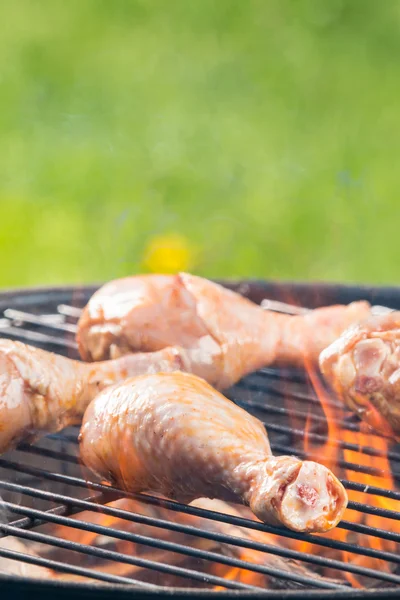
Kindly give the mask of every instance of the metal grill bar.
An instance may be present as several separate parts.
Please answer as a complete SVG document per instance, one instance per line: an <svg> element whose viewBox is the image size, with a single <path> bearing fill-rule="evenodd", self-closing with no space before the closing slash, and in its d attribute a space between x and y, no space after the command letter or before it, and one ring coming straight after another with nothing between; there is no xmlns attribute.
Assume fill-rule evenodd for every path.
<svg viewBox="0 0 400 600"><path fill-rule="evenodd" d="M65 316L70 317L77 319L81 316L82 312L82 309L72 306L64 304L59 304L57 307L58 313Z"/></svg>
<svg viewBox="0 0 400 600"><path fill-rule="evenodd" d="M22 530L17 527L0 524L0 530L9 535L17 536L23 539L39 542L88 555L150 569L164 573L178 576L207 583L211 585L217 585L232 589L253 590L260 590L260 587L244 584L239 582L227 580L221 577L201 573L197 571L176 566L172 566L155 561L126 555L120 553L62 539L46 534L46 535L32 531ZM51 514L49 517L50 522L53 517ZM75 521L73 526L77 527ZM115 537L115 530L112 535Z"/></svg>
<svg viewBox="0 0 400 600"><path fill-rule="evenodd" d="M329 439L329 445L333 448L338 448L344 450L348 450L376 457L386 457L394 462L400 461L400 456L397 452L389 451L385 453L378 449L368 446L360 446L349 442L345 442L335 439ZM308 436L311 441L322 444L326 443L327 439L324 435L312 433L309 433ZM285 432L290 432L294 435L299 436L305 434L300 430L286 428L284 429L277 427L276 431Z"/></svg>
<svg viewBox="0 0 400 600"><path fill-rule="evenodd" d="M395 566L400 564L400 554L325 537L301 534L247 519L191 506L142 494L128 494L116 488L69 474L68 468L60 472L26 464L23 457L54 461L76 470L79 460L75 453L77 441L75 435L66 432L46 437L55 447L22 444L18 449L18 460L0 457L0 468L9 473L18 472L25 481L0 480L0 489L7 494L21 494L25 498L58 505L51 508L35 508L7 500L3 504L10 514L20 517L0 526L0 538L9 535L100 558L227 588L260 591L258 587L180 566L172 565L66 540L34 530L40 525L51 523L179 554L187 557L218 563L309 587L339 589L345 587L327 580L314 579L280 569L189 546L178 541L173 542L71 518L75 514L87 510L124 520L245 549L253 550L312 565L399 585L400 577L395 571ZM326 424L325 416L317 410L321 403L313 392L307 375L300 370L265 368L238 384L231 392L231 398L262 420L267 426L275 453L303 454L291 440L303 441L305 431L291 427L287 407L290 402L291 418L310 424L309 440L316 444L326 444L327 438L323 431ZM74 335L81 309L70 305L70 296L65 293L65 301L47 302L46 307L23 302L5 307L0 323L0 336L8 336L62 352L77 357ZM386 561L393 566L392 572L370 568L312 553L300 553L291 549L203 528L131 512L103 504L125 497L168 510L230 525L309 543L315 546ZM392 449L387 454L374 447L373 441L380 437L370 434L371 445L360 447L356 444L342 440L328 440L332 448L350 451L375 458L386 457L392 462L393 472L374 466L353 463L342 459L337 464L348 472L363 473L375 477L400 476L396 466L400 459L400 453ZM111 582L126 583L157 589L161 587L128 577L115 575L3 549L0 544L0 555L93 579ZM347 520L340 523L339 528L364 536L400 543L400 533ZM367 486L347 479L342 480L347 489L400 501L400 491L375 485ZM348 507L359 514L373 515L399 522L400 513L394 510L351 501ZM40 482L82 490L90 490L95 494L84 498L43 489ZM360 431L357 419L349 420L340 416L334 420L339 428L352 432ZM341 411L341 404L333 397L326 400L328 408ZM70 444L71 453L59 444ZM81 294L82 306L88 298Z"/></svg>
<svg viewBox="0 0 400 600"><path fill-rule="evenodd" d="M117 497L126 496L145 503L156 505L176 511L221 521L226 523L309 542L321 546L335 549L339 549L393 562L400 563L400 556L392 553L376 550L308 534L295 533L283 528L270 526L258 522L180 504L175 502L162 500L158 498L142 494L129 494L111 486L91 482L78 478L51 473L28 467L20 467L25 472L36 474L40 477L64 482L81 487L115 493ZM84 510L97 510L116 517L121 517L132 521L218 541L226 543L268 552L288 558L299 558L299 552L282 549L221 534L204 532L204 530L162 520L105 507L100 508L94 503L64 496L57 494L6 482L0 482L0 489L8 489L40 498L80 507ZM312 563L392 582L400 583L400 577L370 569L352 566L346 563L308 554L302 552L301 560ZM16 468L15 463L8 463L8 468ZM1 467L8 461L0 460ZM373 528L368 528L371 534L375 534Z"/></svg>
<svg viewBox="0 0 400 600"><path fill-rule="evenodd" d="M0 329L1 334L14 338L21 339L27 342L31 342L34 344L42 344L60 347L61 348L70 348L77 351L77 345L75 342L65 339L61 339L57 337L33 331L27 331L15 326L6 326L2 325Z"/></svg>
<svg viewBox="0 0 400 600"><path fill-rule="evenodd" d="M393 490L389 490L381 488L374 486L366 485L351 481L342 479L342 483L347 489L352 490L384 497L397 500L400 500L400 492Z"/></svg>
<svg viewBox="0 0 400 600"><path fill-rule="evenodd" d="M0 557L9 559L18 560L22 562L44 567L64 573L68 573L81 576L90 579L95 579L110 583L114 583L129 584L155 590L159 589L159 587L151 584L145 583L136 579L99 572L93 570L75 566L71 566L66 563L52 560L10 550L0 549Z"/></svg>
<svg viewBox="0 0 400 600"><path fill-rule="evenodd" d="M235 387L243 390L257 393L261 392L264 397L266 394L278 398L280 402L282 398L281 380L281 376L277 381L274 386L269 374L260 371L257 375L264 375L262 379L254 375L250 378L238 382ZM285 390L284 397L285 401L295 399L308 405L315 405L320 406L320 400L309 393L295 389L290 389ZM339 408L343 406L337 401L330 399L326 399L326 406L333 408ZM264 408L264 403L258 403L253 399L253 395L248 394L248 402L257 407ZM296 383L296 380L291 380L288 374L287 383ZM305 380L300 383L304 386L308 381Z"/></svg>
<svg viewBox="0 0 400 600"><path fill-rule="evenodd" d="M20 451L61 460L73 464L80 464L79 457L59 452L36 446L30 446L27 444L21 444L18 448ZM346 480L342 479L341 481L346 488L362 492L368 494L373 494L398 500L400 500L400 492L393 491L371 486L367 486ZM278 452L291 452L302 457L302 453L293 448L276 445L271 445L272 449ZM358 507L357 509L363 512L369 512L367 504L358 503ZM77 444L77 438L69 436L68 441L71 443ZM380 516L399 519L396 517L390 517L389 513L385 513ZM395 511L391 511L396 515L400 514ZM342 463L345 464L352 464L350 463Z"/></svg>
<svg viewBox="0 0 400 600"><path fill-rule="evenodd" d="M234 536L212 532L208 532L203 529L129 512L124 510L96 504L93 500L79 500L52 493L7 483L0 483L0 487L29 494L35 497L59 502L63 504L78 507L82 510L88 510L97 511L107 515L133 522L170 530L219 542L278 555L286 558L299 559L298 552L250 540L245 540ZM400 583L400 577L361 567L307 553L302 553L301 559L312 564L350 572L361 575L396 583ZM139 543L152 544L159 548L165 543L160 540L154 540L133 534L122 534L125 538L121 538L121 532L112 528L105 528L106 535ZM183 512L217 520L222 520L222 514L203 509L187 510L185 506L174 503L183 508ZM35 511L12 505L14 512L18 512L42 519L57 520L57 516L52 514L47 517L45 511ZM239 518L240 525L264 531L271 528L260 523L261 527L252 527L259 523ZM303 582L303 578L292 577L281 570L280 577L296 581ZM239 524L237 518L224 515L223 521L232 524ZM376 558L384 558L392 560L390 553L380 553ZM175 551L183 551L175 544L168 544L169 548ZM317 544L319 538L308 536L307 540ZM286 534L286 530L279 528L272 528L275 532ZM318 587L325 587L324 583L316 582L311 582ZM130 496L136 496L141 500L148 501L140 494ZM217 560L210 553L206 552L210 560ZM70 520L73 527L80 527L75 521ZM395 562L400 562L400 557L395 556ZM253 567L245 566L250 570L254 570ZM150 500L160 500L155 497ZM264 572L272 570L265 568ZM190 548L189 551L198 552ZM88 527L97 527L89 524ZM338 587L330 585L327 587Z"/></svg>
<svg viewBox="0 0 400 600"><path fill-rule="evenodd" d="M340 459L336 464L340 467L350 471L367 474L376 477L384 477L390 475L390 471L353 463ZM283 446L275 444L271 446L275 453L288 453L297 454L301 458L305 458L305 454L296 448ZM307 458L311 460L318 460L319 456L317 452L307 454ZM392 475L400 475L400 474L397 470L393 470Z"/></svg>
<svg viewBox="0 0 400 600"><path fill-rule="evenodd" d="M266 377L272 381L284 379L282 380L288 381L292 383L304 384L308 382L308 377L304 370L283 368L278 370L272 367L264 367L258 371L258 375Z"/></svg>
<svg viewBox="0 0 400 600"><path fill-rule="evenodd" d="M7 309L3 312L5 317L14 321L20 321L23 323L29 323L56 330L75 334L77 329L76 325L64 323L59 321L59 315L50 315L46 317L34 315L23 311L12 309Z"/></svg>
<svg viewBox="0 0 400 600"><path fill-rule="evenodd" d="M210 551L204 551L184 545L156 539L150 537L126 532L112 528L81 521L77 521L69 518L47 513L42 511L27 509L11 503L6 503L7 508L18 514L24 514L32 518L45 520L55 523L123 540L183 554L197 558L211 561L252 571L301 583L314 585L321 588L332 589L341 589L345 587L327 582L310 582L309 578L293 575L278 569L274 569L242 560L229 557ZM120 553L113 553L122 563L126 555ZM93 510L93 503L86 502L86 510ZM198 535L205 538L204 531L198 530ZM120 510L120 516L126 519L126 514ZM214 536L210 535L209 539L215 540ZM153 569L155 561L150 561ZM110 510L110 516L114 511ZM84 508L81 503L80 508ZM136 516L132 512L132 517Z"/></svg>
<svg viewBox="0 0 400 600"><path fill-rule="evenodd" d="M8 524L21 529L28 529L42 525L47 524L47 515L53 514L67 516L75 515L81 511L80 507L76 507L64 505L59 505L54 508L46 510L46 518L42 519L36 519L32 517L26 517L13 521ZM102 503L106 501L104 495L102 493L84 498L89 501ZM1 501L1 505L6 505L5 501Z"/></svg>

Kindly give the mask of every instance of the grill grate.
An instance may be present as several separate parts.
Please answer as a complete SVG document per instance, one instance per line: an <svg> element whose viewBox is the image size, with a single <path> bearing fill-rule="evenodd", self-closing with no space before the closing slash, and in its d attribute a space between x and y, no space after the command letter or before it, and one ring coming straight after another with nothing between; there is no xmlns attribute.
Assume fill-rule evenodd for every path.
<svg viewBox="0 0 400 600"><path fill-rule="evenodd" d="M372 538L400 543L400 534L390 530L390 521L400 520L400 513L390 508L375 507L365 502L350 502L349 507L355 520L341 522L338 528L358 534L357 543L308 534L300 534L278 527L268 526L246 518L181 504L142 494L127 494L97 481L78 463L77 428L70 428L61 433L49 436L31 446L24 444L0 458L0 491L4 516L0 522L0 538L12 536L26 543L23 553L3 546L0 539L0 556L43 567L84 580L133 585L156 592L165 589L154 574L161 573L180 587L195 586L260 592L262 588L245 580L230 579L207 571L207 564L224 565L233 569L265 575L279 587L300 585L312 589L344 589L345 583L317 575L321 569L349 573L367 579L365 584L373 587L400 583L397 567L400 563L400 554L366 543ZM326 419L319 410L320 405L304 372L297 370L267 368L246 378L228 392L229 397L262 420L267 426L274 454L301 453L305 425L309 428L309 440L317 444L326 442ZM0 336L16 339L77 359L77 351L74 337L77 317L94 289L39 291L0 298ZM380 437L370 434L369 445L361 447L348 441L336 440L338 449L359 452L377 459L378 465L363 465L341 459L337 465L350 473L364 473L377 477L387 477L390 473L379 466L379 459L386 455L374 442ZM342 481L347 489L400 501L400 491L374 485L368 488L363 484L347 479ZM214 529L220 523L239 528L234 531L262 532L278 536L276 545ZM292 560L316 570L314 578L295 570L278 568L270 557ZM247 549L261 553L266 557L264 564L251 562L227 552L227 548ZM391 563L391 571L365 567L357 559L360 555ZM359 515L374 515L388 519L387 530L360 523ZM359 432L359 423L353 415L345 415L336 422L345 431ZM394 446L388 454L393 477L400 476L400 451ZM356 558L350 562L329 557L321 549L349 552ZM67 529L89 535L90 544L61 536ZM126 564L125 575L98 568L98 564ZM300 553L290 548L290 540L299 540L313 545ZM117 501L127 497L135 502L135 513L121 508ZM123 549L123 544L134 544L140 552L130 553ZM93 545L94 536L103 537L107 542L104 546ZM130 530L131 524L145 527L146 534ZM104 515L104 523L89 520L91 515ZM334 410L338 405L333 397L326 401ZM166 538L166 532L174 532L174 542ZM190 517L197 517L196 526L186 520ZM149 551L158 551L157 561ZM75 517L84 514L85 519Z"/></svg>

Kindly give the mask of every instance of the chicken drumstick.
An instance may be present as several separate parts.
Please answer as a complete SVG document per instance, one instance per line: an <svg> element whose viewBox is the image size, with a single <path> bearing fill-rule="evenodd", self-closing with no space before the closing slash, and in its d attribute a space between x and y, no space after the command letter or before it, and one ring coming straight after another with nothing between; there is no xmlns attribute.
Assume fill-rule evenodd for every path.
<svg viewBox="0 0 400 600"><path fill-rule="evenodd" d="M226 388L250 372L274 362L303 366L305 357L317 362L320 351L330 344L352 323L369 315L370 307L367 302L356 302L346 306L334 306L315 310L306 315L296 316L278 314L266 311L242 296L208 280L187 274L173 276L147 275L126 278L106 284L92 296L79 321L77 339L82 358L86 360L99 360L117 357L133 351L155 351L168 346L178 346L191 350L191 358L199 367L193 370L219 389Z"/></svg>
<svg viewBox="0 0 400 600"><path fill-rule="evenodd" d="M347 495L342 485L328 469L316 463L289 456L273 457L263 424L219 393L200 377L181 372L146 375L126 380L101 392L86 410L80 436L80 456L88 467L107 480L130 492L151 491L184 502L190 502L200 497L206 497L248 504L256 516L266 523L276 524L280 523L296 531L328 531L338 523L347 505Z"/></svg>
<svg viewBox="0 0 400 600"><path fill-rule="evenodd" d="M373 317L350 328L332 344L321 353L319 364L324 377L340 398L365 421L375 429L390 437L400 437L400 311Z"/></svg>
<svg viewBox="0 0 400 600"><path fill-rule="evenodd" d="M5 452L23 439L29 441L48 433L58 431L67 426L79 423L88 404L103 388L127 377L161 370L174 371L182 367L182 359L178 350L167 348L155 353L129 355L116 360L97 363L85 364L14 341L2 339L0 343L0 453Z"/></svg>

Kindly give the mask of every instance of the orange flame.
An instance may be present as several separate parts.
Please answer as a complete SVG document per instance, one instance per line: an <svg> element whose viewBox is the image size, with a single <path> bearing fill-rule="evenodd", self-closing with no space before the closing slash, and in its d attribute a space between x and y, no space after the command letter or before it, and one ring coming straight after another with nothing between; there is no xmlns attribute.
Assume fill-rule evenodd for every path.
<svg viewBox="0 0 400 600"><path fill-rule="evenodd" d="M305 360L306 368L326 419L327 429L326 442L319 445L313 444L311 428L313 421L310 414L306 424L304 443L304 452L308 458L316 459L344 478L363 485L363 491L348 490L349 501L362 503L373 507L399 511L400 507L399 501L368 493L368 488L375 487L391 490L396 489L388 459L389 441L369 431L354 431L347 429L343 420L345 413L341 407L336 408L331 402L332 398L323 386L313 365ZM342 528L337 528L328 535L333 539L383 551L395 552L397 544L392 541L382 539L373 535L367 535ZM400 533L400 522L376 515L367 514L357 510L347 509L344 519L356 523L374 528ZM390 572L390 563L381 559L340 551L336 557L350 563L380 571ZM364 587L365 582L355 574L345 573L349 583L354 587ZM302 542L299 549L303 551L312 551L312 545ZM379 456L374 456L365 452L369 446ZM362 472L369 469L380 469L378 474ZM342 459L343 468L339 468Z"/></svg>
<svg viewBox="0 0 400 600"><path fill-rule="evenodd" d="M235 546L230 546L205 538L189 536L165 529L128 521L124 519L95 512L85 511L73 517L79 524L80 520L94 524L184 544L203 550L208 550L240 559L249 563L262 565L269 564L270 556L261 551ZM269 576L243 568L235 567L214 561L206 561L191 558L179 553L153 548L123 540L119 540L110 536L109 540L117 551L130 556L142 556L158 562L187 567L234 581L245 583L262 588L270 588ZM204 528L204 519L193 515L182 513L173 513L161 507L153 507L134 500L123 499L111 503L110 506L120 509L174 521L185 524ZM105 541L102 535L67 526L47 524L41 527L41 531L49 532L61 538L93 546L103 546ZM96 570L115 575L132 576L138 579L155 583L156 573L133 565L99 560L96 564ZM267 544L278 545L276 536L261 531L246 529L223 523L213 523L213 529L237 537L250 539ZM227 512L235 516L242 516L241 510L228 504L211 501L204 501L204 507L213 510ZM168 580L162 581L166 585L183 585L182 579L177 576L168 576ZM55 577L71 580L82 578L72 575L63 575L55 574ZM225 590L224 586L213 586L215 590ZM87 559L78 556L79 564ZM192 585L187 580L184 585ZM243 514L247 517L247 508ZM198 501L200 507L202 501Z"/></svg>

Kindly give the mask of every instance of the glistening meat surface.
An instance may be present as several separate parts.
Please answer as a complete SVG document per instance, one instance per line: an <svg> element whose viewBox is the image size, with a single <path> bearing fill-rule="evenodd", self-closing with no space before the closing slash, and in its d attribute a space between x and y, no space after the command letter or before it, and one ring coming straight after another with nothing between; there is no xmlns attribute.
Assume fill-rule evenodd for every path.
<svg viewBox="0 0 400 600"><path fill-rule="evenodd" d="M365 421L375 429L388 436L400 437L400 312L396 311L391 313L373 317L350 328L331 345L321 353L319 364L324 377L339 397Z"/></svg>
<svg viewBox="0 0 400 600"><path fill-rule="evenodd" d="M264 522L275 524L280 523L296 531L326 531L334 527L342 516L347 504L347 495L342 485L331 472L322 465L288 456L273 457L263 424L220 394L201 378L185 373L178 372L153 374L129 379L102 392L89 406L85 414L80 436L81 457L87 466L102 477L130 492L151 491L184 502L203 497L239 502L249 505L254 514Z"/></svg>
<svg viewBox="0 0 400 600"><path fill-rule="evenodd" d="M244 297L206 279L183 273L178 275L144 275L122 279L108 283L93 295L79 321L77 339L81 355L86 360L101 360L136 351L155 351L168 346L180 346L188 351L192 372L200 375L219 389L227 388L250 372L272 363L302 366L305 360L317 361L320 352L340 335L350 324L366 317L371 312L368 302L356 302L346 306L333 306L314 310L305 315L293 316L278 314L264 310Z"/></svg>
<svg viewBox="0 0 400 600"><path fill-rule="evenodd" d="M92 399L104 388L128 377L145 373L170 370L174 371L182 367L182 360L178 351L167 348L155 353L129 355L113 361L85 364L20 343L9 340L0 340L0 453L7 451L22 440L29 441L46 434L60 430L67 426L80 423L85 410Z"/></svg>

